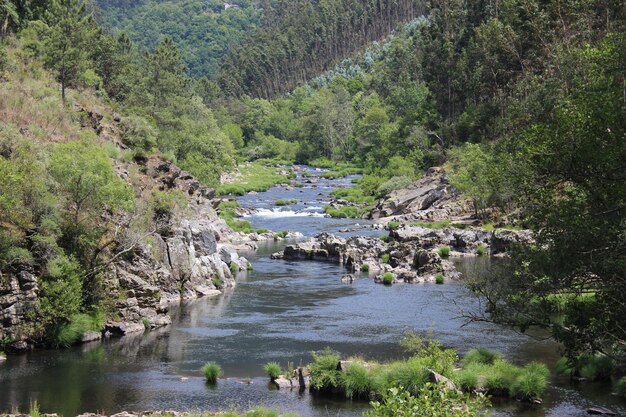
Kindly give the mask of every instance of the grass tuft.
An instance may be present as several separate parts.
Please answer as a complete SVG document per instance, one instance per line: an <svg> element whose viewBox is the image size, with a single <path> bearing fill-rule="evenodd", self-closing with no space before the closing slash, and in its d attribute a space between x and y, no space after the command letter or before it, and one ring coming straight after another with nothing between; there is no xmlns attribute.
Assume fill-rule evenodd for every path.
<svg viewBox="0 0 626 417"><path fill-rule="evenodd" d="M267 362L263 367L264 370L270 379L274 380L278 378L281 374L282 371L280 365L276 362Z"/></svg>
<svg viewBox="0 0 626 417"><path fill-rule="evenodd" d="M365 263L363 264L362 264L360 269L361 269L362 272L367 273L368 273L370 268L369 265L370 264Z"/></svg>
<svg viewBox="0 0 626 417"><path fill-rule="evenodd" d="M382 281L384 285L392 285L394 281L394 276L391 272L387 272L383 274Z"/></svg>
<svg viewBox="0 0 626 417"><path fill-rule="evenodd" d="M205 376L207 383L215 384L220 376L222 376L222 369L220 365L214 362L207 362L201 369L202 374Z"/></svg>
<svg viewBox="0 0 626 417"><path fill-rule="evenodd" d="M445 279L444 275L441 273L437 273L435 276L435 280L436 284L443 284Z"/></svg>
<svg viewBox="0 0 626 417"><path fill-rule="evenodd" d="M450 247L448 246L442 246L438 249L438 253L440 257L448 257L450 254Z"/></svg>

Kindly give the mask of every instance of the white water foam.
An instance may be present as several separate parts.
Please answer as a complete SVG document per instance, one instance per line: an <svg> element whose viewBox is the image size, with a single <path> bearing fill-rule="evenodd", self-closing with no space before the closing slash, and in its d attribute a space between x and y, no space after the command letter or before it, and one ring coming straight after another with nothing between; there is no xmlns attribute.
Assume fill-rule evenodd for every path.
<svg viewBox="0 0 626 417"><path fill-rule="evenodd" d="M273 209L259 209L254 212L245 215L244 217L248 217L253 216L267 218L274 218L297 217L325 217L325 214L320 212L315 212L308 210L300 211L284 210L280 210L278 207Z"/></svg>

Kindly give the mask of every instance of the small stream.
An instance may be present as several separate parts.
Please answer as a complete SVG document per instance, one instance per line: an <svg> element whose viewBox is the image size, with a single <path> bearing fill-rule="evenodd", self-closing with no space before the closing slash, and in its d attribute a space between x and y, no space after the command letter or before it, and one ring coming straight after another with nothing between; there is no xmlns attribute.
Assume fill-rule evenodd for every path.
<svg viewBox="0 0 626 417"><path fill-rule="evenodd" d="M339 279L346 271L332 263L270 260L270 254L281 249L285 243L269 242L253 253L244 254L254 264L254 271L240 273L236 288L217 298L202 299L174 309L172 325L158 331L99 342L59 351L40 351L12 357L0 366L0 411L10 411L13 406L26 411L31 400L37 400L43 412L57 412L70 417L86 411L112 413L124 410L245 410L258 405L308 416L359 416L367 407L366 403L323 398L306 393L279 391L271 388L261 368L267 361L291 362L296 366L310 361L310 353L329 346L345 355L360 355L367 359L388 360L402 356L398 341L406 330L430 332L447 346L456 348L462 353L477 345L500 351L514 362L542 361L552 367L558 356L558 348L553 342L534 339L494 324L479 322L466 325L460 311L477 311L480 303L459 283L381 286L365 275L351 285L342 284ZM240 199L242 206L257 209L248 219L257 228L298 231L309 237L325 230L342 235L359 234L381 235L367 221L325 218L320 214L332 188L349 185L351 178L331 181L319 180L300 188L276 187L267 192L245 196ZM495 415L528 417L557 416L586 416L585 408L592 405L602 405L626 416L624 402L610 395L610 385L574 384L564 379L555 378L542 406L531 406L509 401L496 404ZM207 386L198 370L208 360L222 364L226 378L213 387ZM459 259L458 268L467 274L484 273L490 266L489 258ZM295 206L274 208L274 200L292 198L300 200Z"/></svg>

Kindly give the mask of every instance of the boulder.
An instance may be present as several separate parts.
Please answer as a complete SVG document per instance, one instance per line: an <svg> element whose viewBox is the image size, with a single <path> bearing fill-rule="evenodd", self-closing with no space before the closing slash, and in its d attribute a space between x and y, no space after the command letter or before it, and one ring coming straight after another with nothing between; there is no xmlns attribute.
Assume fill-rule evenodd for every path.
<svg viewBox="0 0 626 417"><path fill-rule="evenodd" d="M93 331L94 332L87 332L82 335L81 340L82 343L85 343L93 341L97 341L102 339L102 333Z"/></svg>
<svg viewBox="0 0 626 417"><path fill-rule="evenodd" d="M344 283L350 284L354 282L356 280L356 276L353 274L347 274L341 278L341 282Z"/></svg>
<svg viewBox="0 0 626 417"><path fill-rule="evenodd" d="M272 383L279 389L290 389L292 388L292 384L290 379L288 379L281 375L279 378L272 380Z"/></svg>
<svg viewBox="0 0 626 417"><path fill-rule="evenodd" d="M143 323L121 322L110 322L105 325L105 329L111 333L119 335L125 335L133 333L141 332L145 331L145 327Z"/></svg>
<svg viewBox="0 0 626 417"><path fill-rule="evenodd" d="M591 407L586 410L588 414L595 415L601 415L616 416L617 414L613 411L604 407L598 406L593 406L595 407Z"/></svg>
<svg viewBox="0 0 626 417"><path fill-rule="evenodd" d="M430 382L442 385L446 389L450 391L457 391L457 388L453 381L446 377L428 368L429 375L428 376Z"/></svg>

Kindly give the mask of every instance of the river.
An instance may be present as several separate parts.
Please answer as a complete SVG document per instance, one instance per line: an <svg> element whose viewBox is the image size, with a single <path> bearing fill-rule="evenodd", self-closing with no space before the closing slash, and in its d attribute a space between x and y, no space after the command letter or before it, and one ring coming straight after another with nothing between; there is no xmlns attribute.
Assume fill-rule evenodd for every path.
<svg viewBox="0 0 626 417"><path fill-rule="evenodd" d="M380 286L364 275L352 285L341 284L340 278L346 271L331 263L270 260L270 254L281 249L285 243L268 242L253 253L244 254L254 264L254 270L239 274L237 287L216 298L202 299L174 309L172 325L158 331L99 342L59 351L39 351L12 357L0 366L0 411L10 411L14 406L27 411L30 401L37 400L44 412L57 412L69 417L85 411L113 413L124 410L244 410L259 405L309 416L359 416L367 407L367 403L319 398L313 395L271 389L261 367L268 361L279 361L284 367L289 360L296 366L310 361L310 353L329 346L345 355L356 355L381 360L396 358L402 355L398 342L406 330L428 333L462 353L473 347L482 346L503 352L507 358L519 364L534 360L542 361L552 368L558 356L558 346L485 322L465 324L460 311L477 311L479 302L459 283ZM333 188L349 185L351 178L336 180L320 180L301 188L275 187L267 192L240 197L242 206L257 209L248 219L258 228L298 231L309 237L325 230L339 234L383 234L365 221L322 217L321 210ZM554 378L541 406L531 406L509 401L496 404L495 415L528 417L555 416L586 416L585 408L599 404L626 415L625 403L610 395L610 384L571 384L566 378ZM226 378L213 387L206 385L198 369L208 360L221 363ZM484 273L489 267L489 258L458 260L458 268L467 273ZM299 200L298 205L276 209L274 200L292 198Z"/></svg>

